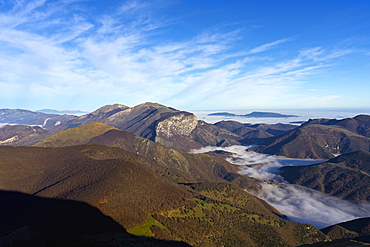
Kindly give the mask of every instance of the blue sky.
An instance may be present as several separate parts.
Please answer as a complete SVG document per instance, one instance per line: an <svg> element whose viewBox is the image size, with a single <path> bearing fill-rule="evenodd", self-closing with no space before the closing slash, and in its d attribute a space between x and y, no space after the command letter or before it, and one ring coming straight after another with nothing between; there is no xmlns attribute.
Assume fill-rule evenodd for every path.
<svg viewBox="0 0 370 247"><path fill-rule="evenodd" d="M244 109L350 108L370 108L370 0L299 0L226 1L220 0L133 1L69 0L0 0L0 108L23 108L36 110L41 108L93 110L103 105L117 103L132 106L148 101L156 102L183 110Z"/></svg>

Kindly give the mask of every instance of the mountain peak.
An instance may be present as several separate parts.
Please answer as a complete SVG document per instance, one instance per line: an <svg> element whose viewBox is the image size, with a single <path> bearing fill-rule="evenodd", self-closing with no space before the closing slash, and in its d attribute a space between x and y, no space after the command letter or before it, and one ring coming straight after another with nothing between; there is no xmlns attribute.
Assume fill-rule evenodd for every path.
<svg viewBox="0 0 370 247"><path fill-rule="evenodd" d="M130 107L124 105L118 104L114 104L112 105L107 105L103 106L92 112L92 114L107 113L118 109L123 110L127 109L128 108Z"/></svg>
<svg viewBox="0 0 370 247"><path fill-rule="evenodd" d="M170 109L176 111L177 111L177 110L171 107L166 106L158 103L152 102L147 102L140 104L136 106L135 107L135 108L140 107L151 106L149 107L159 108L157 109L161 108L165 108Z"/></svg>

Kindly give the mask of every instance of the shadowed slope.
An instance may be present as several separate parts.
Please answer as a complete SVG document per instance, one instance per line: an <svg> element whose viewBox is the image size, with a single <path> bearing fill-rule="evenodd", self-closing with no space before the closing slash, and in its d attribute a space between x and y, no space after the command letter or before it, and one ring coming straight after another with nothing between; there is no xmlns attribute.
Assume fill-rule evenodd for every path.
<svg viewBox="0 0 370 247"><path fill-rule="evenodd" d="M370 218L361 218L327 227L320 230L333 240L328 242L327 241L309 245L303 245L300 247L327 247L325 246L334 247L345 247L366 246L370 246Z"/></svg>
<svg viewBox="0 0 370 247"><path fill-rule="evenodd" d="M342 155L323 163L306 166L297 166L283 167L281 175L289 182L309 187L340 198L351 200L370 200L370 195L369 191L370 185L370 152L358 151L356 152Z"/></svg>
<svg viewBox="0 0 370 247"><path fill-rule="evenodd" d="M352 239L359 240L365 242L370 243L370 218L360 218L362 219L358 219L342 223L322 229L321 231L329 236L332 240L339 239Z"/></svg>
<svg viewBox="0 0 370 247"><path fill-rule="evenodd" d="M110 215L124 226L129 228L146 219L147 213L177 206L181 204L184 197L192 195L178 185L167 180L150 169L150 163L143 157L117 148L95 145L80 146L56 148L4 147L0 149L0 166L1 172L0 189L16 190L35 195L57 198L65 198L84 201L99 208L104 213ZM94 158L102 155L101 159Z"/></svg>
<svg viewBox="0 0 370 247"><path fill-rule="evenodd" d="M3 246L138 246L190 246L184 243L169 241L164 241L148 238L137 237L127 233L125 229L111 218L103 214L97 209L83 202L55 199L43 198L29 195L18 192L4 191L0 191L0 216L1 220L0 229L0 245Z"/></svg>

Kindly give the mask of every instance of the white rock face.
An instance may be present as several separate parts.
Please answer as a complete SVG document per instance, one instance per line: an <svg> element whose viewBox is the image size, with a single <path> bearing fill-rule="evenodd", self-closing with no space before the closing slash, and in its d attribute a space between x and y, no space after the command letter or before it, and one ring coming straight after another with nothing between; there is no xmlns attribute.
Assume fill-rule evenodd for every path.
<svg viewBox="0 0 370 247"><path fill-rule="evenodd" d="M198 121L195 115L182 114L178 114L178 115L173 116L166 119L158 123L156 127L156 134L157 136L161 136L166 138L171 137L175 135L189 136L191 132L195 129L198 123Z"/></svg>

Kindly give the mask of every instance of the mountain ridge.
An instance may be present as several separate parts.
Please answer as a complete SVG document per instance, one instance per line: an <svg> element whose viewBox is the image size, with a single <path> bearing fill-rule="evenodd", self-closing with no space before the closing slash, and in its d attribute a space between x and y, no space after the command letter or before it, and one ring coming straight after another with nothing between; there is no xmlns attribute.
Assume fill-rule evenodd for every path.
<svg viewBox="0 0 370 247"><path fill-rule="evenodd" d="M369 191L370 185L370 152L360 151L341 155L322 163L306 166L296 166L282 167L280 175L290 183L301 185L320 191L324 193L348 200L370 200L370 195Z"/></svg>
<svg viewBox="0 0 370 247"><path fill-rule="evenodd" d="M221 112L208 114L208 116L216 116L235 117L256 118L282 118L299 117L295 115L290 115L277 113L271 112L263 112L255 111L248 114L240 114L242 115L226 112Z"/></svg>

